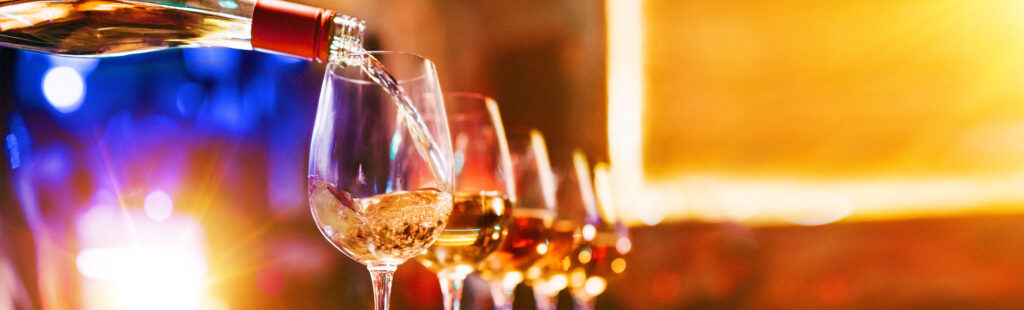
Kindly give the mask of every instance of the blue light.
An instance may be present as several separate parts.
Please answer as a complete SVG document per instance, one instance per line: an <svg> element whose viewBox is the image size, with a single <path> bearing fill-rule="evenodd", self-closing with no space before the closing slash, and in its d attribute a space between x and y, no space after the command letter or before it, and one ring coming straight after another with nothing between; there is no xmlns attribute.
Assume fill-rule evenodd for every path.
<svg viewBox="0 0 1024 310"><path fill-rule="evenodd" d="M13 114L8 121L8 127L9 133L5 138L5 144L12 170L18 168L31 160L32 156L30 147L31 143L24 121L19 114Z"/></svg>
<svg viewBox="0 0 1024 310"><path fill-rule="evenodd" d="M20 167L21 163L20 157L20 153L18 148L17 137L13 133L6 135L6 146L8 150L8 155L11 167L12 170Z"/></svg>
<svg viewBox="0 0 1024 310"><path fill-rule="evenodd" d="M204 100L204 93L202 88L198 83L189 82L181 85L179 88L177 93L176 104L177 111L182 115L193 115Z"/></svg>
<svg viewBox="0 0 1024 310"><path fill-rule="evenodd" d="M237 79L241 58L241 51L224 48L196 48L194 49L184 49L182 53L186 70L193 76L197 78L222 79Z"/></svg>
<svg viewBox="0 0 1024 310"><path fill-rule="evenodd" d="M219 0L219 4L222 8L229 9L235 9L239 8L239 6L235 1L229 0L221 0L220 2Z"/></svg>
<svg viewBox="0 0 1024 310"><path fill-rule="evenodd" d="M465 162L465 156L463 151L462 150L458 150L454 152L453 157L454 164L453 171L454 175L458 175L460 174Z"/></svg>
<svg viewBox="0 0 1024 310"><path fill-rule="evenodd" d="M60 144L52 144L38 151L33 169L39 179L51 184L61 184L69 178L71 167L71 155L69 150L64 146Z"/></svg>
<svg viewBox="0 0 1024 310"><path fill-rule="evenodd" d="M281 65L288 65L305 62L305 60L301 58L293 56L277 54L267 54L269 55Z"/></svg>
<svg viewBox="0 0 1024 310"><path fill-rule="evenodd" d="M393 162L397 157L398 152L401 145L402 141L401 129L395 131L392 138L390 150L389 155L389 159ZM394 179L388 178L386 186L386 191L391 192L394 188L396 184ZM376 182L374 182L374 192L377 192L376 186ZM360 175L362 175L362 171L360 171Z"/></svg>
<svg viewBox="0 0 1024 310"><path fill-rule="evenodd" d="M85 85L82 76L73 68L65 66L51 68L43 77L42 86L43 94L47 101L53 108L62 113L70 113L75 111L81 106L85 92Z"/></svg>
<svg viewBox="0 0 1024 310"><path fill-rule="evenodd" d="M254 110L254 118L262 114L271 115L275 112L277 101L277 85L271 75L262 72L253 76L244 83L242 94L243 105L249 109Z"/></svg>
<svg viewBox="0 0 1024 310"><path fill-rule="evenodd" d="M99 64L100 60L95 58L68 57L64 56L47 55L47 59L52 67L70 67L79 73L83 76L87 75L96 69Z"/></svg>
<svg viewBox="0 0 1024 310"><path fill-rule="evenodd" d="M306 174L305 154L294 151L308 145L308 136L303 135L303 129L307 123L305 118L286 113L282 115L283 120L275 122L269 133L269 139L267 163L268 180L274 180L274 182L267 182L268 201L272 210L282 212L294 209L299 206L305 206L306 192L294 189L301 188L306 188L306 179L294 177Z"/></svg>
<svg viewBox="0 0 1024 310"><path fill-rule="evenodd" d="M240 100L237 86L218 83L211 92L207 101L207 107L209 114L209 121L219 127L235 133L242 133L250 129L255 125L256 119L251 111L251 107L244 106Z"/></svg>
<svg viewBox="0 0 1024 310"><path fill-rule="evenodd" d="M389 157L393 162L396 158L403 139L401 134L402 130L396 130L392 138L391 147Z"/></svg>

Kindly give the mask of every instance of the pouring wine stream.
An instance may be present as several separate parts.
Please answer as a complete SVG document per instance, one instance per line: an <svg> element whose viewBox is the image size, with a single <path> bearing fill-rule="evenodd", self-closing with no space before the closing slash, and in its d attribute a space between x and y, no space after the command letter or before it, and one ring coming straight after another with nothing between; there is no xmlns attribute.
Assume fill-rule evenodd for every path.
<svg viewBox="0 0 1024 310"><path fill-rule="evenodd" d="M394 76L389 73L381 62L371 55L366 54L359 62L360 69L376 84L382 87L391 97L405 119L407 128L413 139L420 156L426 160L432 172L443 184L447 184L451 175L451 171L448 166L441 158L443 158L422 117ZM349 59L343 63L351 63Z"/></svg>

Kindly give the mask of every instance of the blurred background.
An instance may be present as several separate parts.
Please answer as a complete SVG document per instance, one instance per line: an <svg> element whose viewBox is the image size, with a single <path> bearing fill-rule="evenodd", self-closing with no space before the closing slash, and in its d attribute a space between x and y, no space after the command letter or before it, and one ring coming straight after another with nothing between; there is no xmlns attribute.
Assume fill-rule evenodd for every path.
<svg viewBox="0 0 1024 310"><path fill-rule="evenodd" d="M336 9L368 20L368 48L413 52L436 61L444 90L481 92L497 99L509 130L538 128L546 135L554 167L569 167L572 149L583 148L592 162L611 161L617 211L631 226L633 245L624 271L597 300L597 309L711 309L1016 308L1024 299L1024 113L1024 3L1012 1L862 1L843 3L789 0L767 2L662 0L546 1L329 0L304 3ZM306 201L307 149L324 67L277 55L219 49L180 50L99 60L61 58L0 48L0 107L4 150L0 181L0 308L31 309L371 309L371 292L366 270L325 243L313 224ZM412 262L397 271L392 301L395 309L441 309L440 293L435 276ZM463 306L472 309L491 309L485 284L470 281ZM531 291L519 288L516 309L533 309ZM564 293L559 308L572 307Z"/></svg>

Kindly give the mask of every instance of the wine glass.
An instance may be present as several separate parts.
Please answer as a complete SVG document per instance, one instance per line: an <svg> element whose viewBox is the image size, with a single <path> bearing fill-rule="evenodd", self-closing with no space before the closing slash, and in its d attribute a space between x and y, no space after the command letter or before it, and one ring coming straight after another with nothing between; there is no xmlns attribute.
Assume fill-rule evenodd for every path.
<svg viewBox="0 0 1024 310"><path fill-rule="evenodd" d="M452 161L451 144L443 100L433 63L419 56L395 52L368 52L351 55L347 61L356 65L349 66L333 63L327 65L311 141L309 167L309 201L314 220L325 238L346 255L368 267L375 292L375 310L387 310L393 274L398 265L426 250L440 236L452 210ZM376 82L391 80L384 88ZM384 66L390 75L385 75L380 66Z"/></svg>
<svg viewBox="0 0 1024 310"><path fill-rule="evenodd" d="M588 213L582 227L583 242L569 257L569 288L578 309L594 309L595 298L606 290L609 278L624 272L626 262L623 256L631 249L627 227L617 218L611 194L611 181L607 164L600 164L595 166L593 183L596 198L594 202L595 208L587 208ZM589 182L590 176L584 173L588 168L585 156L578 152L574 156L574 164L579 180Z"/></svg>
<svg viewBox="0 0 1024 310"><path fill-rule="evenodd" d="M524 273L546 254L556 251L559 244L553 243L550 229L554 215L556 200L556 181L551 169L544 139L539 131L532 130L528 132L514 132L510 134L509 141L514 171L517 196L519 200L514 207L512 224L507 238L499 250L492 254L486 261L480 270L480 276L490 283L492 295L497 309L511 309L514 289L524 278Z"/></svg>
<svg viewBox="0 0 1024 310"><path fill-rule="evenodd" d="M482 95L469 93L450 93L445 95L445 100L455 159L454 174L455 185L453 210L447 226L436 243L416 259L423 265L437 274L442 290L445 310L460 309L461 294L464 279L480 265L486 257L497 249L508 233L512 205L516 200L510 156L505 134L496 102L492 99Z"/></svg>
<svg viewBox="0 0 1024 310"><path fill-rule="evenodd" d="M625 255L631 251L632 247L632 241L628 227L619 216L616 206L616 202L613 193L613 179L611 175L610 164L601 162L595 165L594 172L594 189L601 212L606 222L613 224L615 237L615 245L616 254L620 256L612 260L609 267L613 274L620 274L624 272L626 268L626 264Z"/></svg>
<svg viewBox="0 0 1024 310"><path fill-rule="evenodd" d="M548 255L536 265L536 277L531 277L530 281L533 287L537 308L541 310L552 310L556 308L557 293L570 286L572 279L570 273L575 254L583 243L594 238L596 228L591 225L598 217L596 199L592 185L586 157L582 151L576 150L573 154L568 166L562 168L562 177L558 187L557 196L558 205L555 219L551 229L552 240L561 240L562 246Z"/></svg>

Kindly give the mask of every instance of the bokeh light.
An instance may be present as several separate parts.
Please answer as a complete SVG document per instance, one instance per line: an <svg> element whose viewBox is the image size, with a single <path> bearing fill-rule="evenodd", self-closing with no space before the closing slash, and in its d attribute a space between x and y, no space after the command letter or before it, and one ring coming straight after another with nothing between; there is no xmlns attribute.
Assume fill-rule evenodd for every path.
<svg viewBox="0 0 1024 310"><path fill-rule="evenodd" d="M531 267L527 269L527 273L526 275L527 279L534 280L538 279L542 274L542 269L537 266L531 266Z"/></svg>
<svg viewBox="0 0 1024 310"><path fill-rule="evenodd" d="M613 260L610 266L612 271L615 273L621 273L625 270L627 265L625 259L620 257Z"/></svg>
<svg viewBox="0 0 1024 310"><path fill-rule="evenodd" d="M615 246L616 250L619 254L627 254L632 248L632 243L628 237L620 237L616 242Z"/></svg>
<svg viewBox="0 0 1024 310"><path fill-rule="evenodd" d="M504 290L513 290L515 287L517 285L523 281L523 274L517 271L512 271L506 273L502 281L502 286Z"/></svg>
<svg viewBox="0 0 1024 310"><path fill-rule="evenodd" d="M577 267L572 270L569 275L569 284L573 287L580 287L584 286L587 279L586 273L583 268Z"/></svg>
<svg viewBox="0 0 1024 310"><path fill-rule="evenodd" d="M160 222L165 220L170 217L173 211L173 202L170 196L162 190L155 190L147 195L144 201L144 211L149 218L155 221Z"/></svg>
<svg viewBox="0 0 1024 310"><path fill-rule="evenodd" d="M43 94L47 101L53 108L62 113L70 113L75 111L81 106L85 93L85 86L83 78L75 69L65 66L59 66L53 68L46 72L43 78L42 85Z"/></svg>
<svg viewBox="0 0 1024 310"><path fill-rule="evenodd" d="M578 261L582 264L586 264L590 262L592 258L592 252L590 248L585 246L581 248L578 254Z"/></svg>
<svg viewBox="0 0 1024 310"><path fill-rule="evenodd" d="M607 287L607 282L603 277L597 276L593 276L586 280L584 287L585 292L591 296L597 296L604 292Z"/></svg>
<svg viewBox="0 0 1024 310"><path fill-rule="evenodd" d="M566 288L569 284L568 279L564 274L555 274L544 280L534 282L534 289L546 295L555 295L560 291Z"/></svg>

